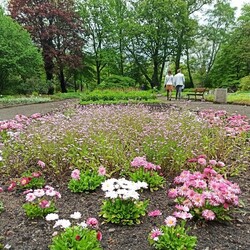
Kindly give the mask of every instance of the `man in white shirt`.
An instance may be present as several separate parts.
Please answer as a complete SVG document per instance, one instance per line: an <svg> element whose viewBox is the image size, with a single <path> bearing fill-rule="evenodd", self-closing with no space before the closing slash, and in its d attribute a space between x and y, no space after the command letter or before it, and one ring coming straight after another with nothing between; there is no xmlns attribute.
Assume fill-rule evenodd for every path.
<svg viewBox="0 0 250 250"><path fill-rule="evenodd" d="M179 99L180 101L181 96L181 92L184 87L185 82L185 78L183 74L181 73L181 69L179 69L178 68L177 73L174 77L174 85L176 88L176 100Z"/></svg>

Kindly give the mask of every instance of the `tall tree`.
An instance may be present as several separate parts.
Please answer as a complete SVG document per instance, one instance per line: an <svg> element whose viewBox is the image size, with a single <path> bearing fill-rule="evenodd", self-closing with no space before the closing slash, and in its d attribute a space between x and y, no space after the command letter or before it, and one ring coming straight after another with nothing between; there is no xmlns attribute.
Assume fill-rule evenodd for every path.
<svg viewBox="0 0 250 250"><path fill-rule="evenodd" d="M12 17L29 31L34 41L42 50L47 80L52 82L54 73L57 73L61 86L62 93L67 91L64 73L64 68L66 65L70 67L80 67L82 60L82 47L84 43L83 36L84 34L81 20L75 10L75 5L74 0L15 0L10 0L8 7ZM49 91L53 92L53 88Z"/></svg>
<svg viewBox="0 0 250 250"><path fill-rule="evenodd" d="M10 17L4 15L3 11L0 7L0 73L0 93L8 90L6 89L12 85L12 79L20 79L21 82L25 82L27 79L34 78L41 78L43 73L43 62L41 53L37 49L32 42L29 33L22 27L17 23L13 21ZM14 91L19 87L14 85L12 86ZM15 81L15 85L16 83L19 81Z"/></svg>
<svg viewBox="0 0 250 250"><path fill-rule="evenodd" d="M208 76L209 76L214 87L228 87L234 90L236 90L240 82L240 79L250 74L250 46L249 48L250 40L250 4L246 4L242 9L242 15L238 19L236 26L236 28L232 31L230 35L222 45L214 64Z"/></svg>

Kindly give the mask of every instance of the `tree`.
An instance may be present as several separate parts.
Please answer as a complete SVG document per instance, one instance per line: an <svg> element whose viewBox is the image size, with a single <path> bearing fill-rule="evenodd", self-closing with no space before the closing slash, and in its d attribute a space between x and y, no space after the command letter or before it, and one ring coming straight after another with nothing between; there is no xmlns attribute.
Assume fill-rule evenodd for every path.
<svg viewBox="0 0 250 250"><path fill-rule="evenodd" d="M4 14L0 7L0 71L0 92L7 91L9 87L13 84L12 81L13 79L17 80L18 78L22 83L31 78L41 78L43 74L43 62L41 53L37 49L32 42L29 33L23 28L9 17ZM13 88L17 90L17 86L14 85Z"/></svg>
<svg viewBox="0 0 250 250"><path fill-rule="evenodd" d="M47 81L53 81L53 73L57 73L61 86L62 92L67 92L64 70L65 66L76 68L81 66L82 58L82 49L84 42L84 33L82 20L79 17L75 10L75 5L74 0L15 0L10 0L8 7L12 17L19 23L29 31L34 41L42 50L45 67ZM54 89L49 89L52 94Z"/></svg>
<svg viewBox="0 0 250 250"><path fill-rule="evenodd" d="M223 43L212 68L209 74L209 77L214 87L221 87L221 86L230 88L235 91L238 87L240 82L240 79L250 74L250 50L249 46L250 42L250 17L249 19L250 11L250 6L249 4L242 7L242 14L239 18L237 22L236 27L231 33L227 40Z"/></svg>

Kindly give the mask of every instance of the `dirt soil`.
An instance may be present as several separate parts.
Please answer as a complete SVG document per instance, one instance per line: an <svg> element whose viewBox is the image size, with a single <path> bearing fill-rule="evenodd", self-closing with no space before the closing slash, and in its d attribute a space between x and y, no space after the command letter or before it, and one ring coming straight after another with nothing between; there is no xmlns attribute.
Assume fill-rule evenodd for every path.
<svg viewBox="0 0 250 250"><path fill-rule="evenodd" d="M229 179L240 184L242 192L240 197L242 204L238 211L233 214L233 220L230 222L219 223L215 222L206 223L197 221L193 221L188 223L191 228L189 234L197 236L198 240L197 250L250 250L250 170L248 169L243 175ZM0 243L11 246L10 249L19 250L46 250L51 242L52 234L55 230L53 224L41 219L29 220L24 213L22 206L24 199L23 195L17 192L1 192L0 199L4 205L5 210L0 215ZM159 226L163 224L165 217L171 214L174 209L174 204L172 200L168 199L166 192L172 183L174 177L168 177L165 188L155 192L144 191L141 195L141 199L150 199L149 211L157 209L161 210L163 214L157 218L143 217L141 225L131 226L121 226L110 224L103 224L99 227L103 234L102 245L103 249L108 250L152 250L147 241L148 234L155 225ZM82 213L84 219L90 217L98 217L102 200L104 195L100 189L90 194L73 194L67 188L67 180L63 180L59 183L46 183L51 185L61 192L62 197L57 203L60 218L68 219L73 212L78 211ZM250 116L250 107L246 107L237 105L233 107L227 105L217 106L210 104L205 105L201 102L188 103L184 102L176 103L172 101L171 105L177 105L182 108L188 108L193 110L213 108L224 109L231 113L237 113ZM29 115L37 112L46 113L57 107L54 105L43 109L43 104L39 104L35 109L33 105L26 105L24 109L14 108L0 109L0 120L9 119L13 118L15 114L24 114ZM0 178L0 186L6 187L6 183ZM99 218L100 223L104 222Z"/></svg>

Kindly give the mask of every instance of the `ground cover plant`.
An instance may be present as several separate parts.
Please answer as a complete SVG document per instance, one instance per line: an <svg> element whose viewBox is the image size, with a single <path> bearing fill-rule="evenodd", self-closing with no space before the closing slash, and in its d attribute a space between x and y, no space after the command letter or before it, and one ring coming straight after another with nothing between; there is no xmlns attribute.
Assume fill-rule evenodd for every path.
<svg viewBox="0 0 250 250"><path fill-rule="evenodd" d="M213 217L211 212L205 210L214 209L206 205L198 214L204 213L206 219L202 221L200 216L196 216L196 207L192 209L185 204L179 187L176 198L180 197L177 204L166 194L178 185L182 186L179 178L189 171L185 176L198 178L194 184L189 185L197 195L204 191L200 185L205 183L209 188L211 183L205 181L204 171L209 168L212 173L218 173L216 185L221 185L236 189L241 183L234 182L231 187L228 180L232 174L236 175L247 172L247 160L249 156L249 129L246 118L241 116L226 116L225 112L216 113L210 110L195 114L174 109L165 109L161 107L157 109L142 105L111 106L93 106L83 107L65 106L61 111L42 116L38 114L31 117L18 116L15 120L0 122L1 148L0 160L1 182L0 200L3 201L4 211L0 214L2 242L4 246L19 249L55 249L61 245L78 249L87 237L99 249L164 249L168 247L176 248L185 245L186 249L204 249L208 246L213 247L225 247L226 242L215 241L207 242L203 234L208 231L212 236L215 227L228 233L231 227L234 234L238 224L216 224L217 217ZM22 208L25 199L37 198L47 190L61 198L56 201L56 211L40 214L42 218L27 217ZM14 180L22 180L23 174L37 165L45 178L44 187L25 191L14 187L8 191ZM81 174L91 170L103 177L102 188L96 185L87 192L72 192L69 183L81 179ZM76 208L86 218L100 218L99 230L86 231L86 224L80 223L74 225L66 219L58 219L70 217L73 221L81 215L77 212L71 215ZM234 221L245 212L237 213L229 205L226 211ZM130 187L136 187L133 180L145 188L138 193L133 191ZM9 226L8 218L11 210L17 216ZM242 203L235 197L234 207L239 207ZM134 176L130 169L144 170ZM231 241L232 247L239 246L239 241ZM151 173L151 178L158 177L157 182L152 181L147 173ZM58 227L62 227L63 233L53 231ZM240 190L244 196L247 184ZM53 219L57 220L54 226L50 225ZM230 195L226 188L223 195ZM247 240L240 243L244 248ZM234 181L245 179L234 177ZM174 225L175 221L185 220ZM58 193L54 190L51 186L55 186ZM27 178L22 183L28 183ZM245 224L241 223L241 230ZM33 232L28 234L24 230ZM94 225L96 220L91 220ZM206 166L209 161L210 167ZM238 192L234 195L242 194Z"/></svg>

